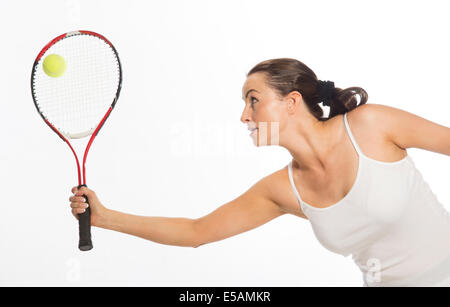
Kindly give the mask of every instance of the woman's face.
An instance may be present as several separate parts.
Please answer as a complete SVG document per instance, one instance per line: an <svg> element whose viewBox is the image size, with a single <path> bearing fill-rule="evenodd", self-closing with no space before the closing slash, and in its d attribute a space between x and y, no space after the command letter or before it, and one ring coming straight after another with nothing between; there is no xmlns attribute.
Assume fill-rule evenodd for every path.
<svg viewBox="0 0 450 307"><path fill-rule="evenodd" d="M279 97L275 91L266 84L265 73L255 73L247 77L242 90L242 97L245 102L245 106L240 120L247 125L249 129L257 128L250 135L257 146L270 145L279 145L280 134L285 126L287 114L286 103Z"/></svg>

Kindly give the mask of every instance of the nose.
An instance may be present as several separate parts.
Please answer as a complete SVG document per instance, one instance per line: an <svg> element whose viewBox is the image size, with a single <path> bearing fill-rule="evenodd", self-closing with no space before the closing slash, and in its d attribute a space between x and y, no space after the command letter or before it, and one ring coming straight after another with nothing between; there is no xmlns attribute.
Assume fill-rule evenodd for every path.
<svg viewBox="0 0 450 307"><path fill-rule="evenodd" d="M241 116L240 121L245 124L246 123L252 120L251 117L249 110L248 112L248 107L246 106L243 111Z"/></svg>

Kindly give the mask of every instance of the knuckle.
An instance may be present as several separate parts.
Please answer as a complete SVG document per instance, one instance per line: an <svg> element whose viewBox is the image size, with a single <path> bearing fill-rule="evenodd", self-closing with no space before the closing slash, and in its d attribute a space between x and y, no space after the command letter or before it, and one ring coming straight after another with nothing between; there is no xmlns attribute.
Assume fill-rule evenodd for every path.
<svg viewBox="0 0 450 307"><path fill-rule="evenodd" d="M84 205L83 204L79 202L72 202L70 206L75 209L80 208Z"/></svg>

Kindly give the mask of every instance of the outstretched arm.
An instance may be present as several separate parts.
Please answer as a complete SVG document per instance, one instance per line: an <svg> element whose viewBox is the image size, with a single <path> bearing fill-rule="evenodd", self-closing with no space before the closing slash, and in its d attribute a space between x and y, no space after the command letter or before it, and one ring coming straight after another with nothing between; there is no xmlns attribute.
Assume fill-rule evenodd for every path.
<svg viewBox="0 0 450 307"><path fill-rule="evenodd" d="M269 192L270 191L269 184L270 177L268 176L260 180L241 195L233 200L223 205L207 215L197 219L195 225L199 245L201 245L217 241L248 231L264 224L275 218L280 216L286 213L278 204L271 199Z"/></svg>
<svg viewBox="0 0 450 307"><path fill-rule="evenodd" d="M72 212L76 218L78 213L82 213L86 205L82 194L88 197L91 210L91 225L117 231L146 239L161 244L190 247L197 247L201 245L230 237L257 227L285 213L269 196L268 176L259 181L244 193L235 199L223 205L206 216L197 219L166 217L151 217L133 215L112 210L105 208L100 202L94 191L83 186L79 191L75 186L71 191L75 194L70 197Z"/></svg>

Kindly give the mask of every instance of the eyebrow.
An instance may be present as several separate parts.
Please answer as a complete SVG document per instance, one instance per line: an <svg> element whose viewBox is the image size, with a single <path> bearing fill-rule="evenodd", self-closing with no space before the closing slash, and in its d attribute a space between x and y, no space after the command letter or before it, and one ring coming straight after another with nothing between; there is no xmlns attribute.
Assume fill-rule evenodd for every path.
<svg viewBox="0 0 450 307"><path fill-rule="evenodd" d="M245 96L245 99L246 99L249 93L253 91L260 93L254 89L250 89L249 92L248 90ZM244 100L244 97L242 97L243 98Z"/></svg>

